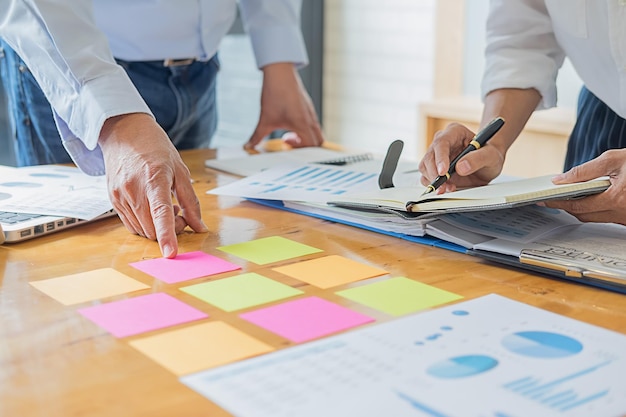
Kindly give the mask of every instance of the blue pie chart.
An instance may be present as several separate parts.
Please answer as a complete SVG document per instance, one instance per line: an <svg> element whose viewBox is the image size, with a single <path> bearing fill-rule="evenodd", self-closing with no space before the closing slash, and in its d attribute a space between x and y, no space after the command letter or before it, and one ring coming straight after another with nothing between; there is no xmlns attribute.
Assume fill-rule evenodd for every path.
<svg viewBox="0 0 626 417"><path fill-rule="evenodd" d="M430 375L438 378L447 379L453 379L462 378L482 373L494 367L498 364L497 360L491 357L483 355L467 355L450 358L437 363L429 367L426 372Z"/></svg>
<svg viewBox="0 0 626 417"><path fill-rule="evenodd" d="M502 341L502 345L510 351L520 355L536 358L561 358L574 355L582 351L583 345L576 339L558 333L539 331L525 331L511 334L505 337Z"/></svg>

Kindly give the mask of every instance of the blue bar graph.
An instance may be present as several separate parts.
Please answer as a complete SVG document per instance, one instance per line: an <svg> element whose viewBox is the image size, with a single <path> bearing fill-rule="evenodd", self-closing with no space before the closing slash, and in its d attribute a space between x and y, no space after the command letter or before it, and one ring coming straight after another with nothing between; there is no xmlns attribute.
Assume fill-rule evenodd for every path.
<svg viewBox="0 0 626 417"><path fill-rule="evenodd" d="M289 189L296 190L320 193L320 192L327 193L331 195L339 195L350 191L351 189L375 178L378 174L338 169L332 169L325 167L311 167L307 166L282 174L275 178L262 182L255 182L250 184L259 188L260 194L271 194L275 192Z"/></svg>
<svg viewBox="0 0 626 417"><path fill-rule="evenodd" d="M562 411L567 411L582 406L605 396L609 393L609 389L604 389L586 396L581 396L572 389L563 387L564 384L576 379L592 373L605 366L609 365L612 361L606 361L599 364L551 381L543 383L540 379L528 376L503 384L503 388L523 396L529 399L534 400L545 406Z"/></svg>
<svg viewBox="0 0 626 417"><path fill-rule="evenodd" d="M269 193L273 192L286 188L286 186L282 185L277 185L277 186L270 188L264 191L264 192Z"/></svg>
<svg viewBox="0 0 626 417"><path fill-rule="evenodd" d="M319 184L321 186L327 186L333 183L338 176L342 175L342 172L338 171L334 171L325 177L324 181Z"/></svg>

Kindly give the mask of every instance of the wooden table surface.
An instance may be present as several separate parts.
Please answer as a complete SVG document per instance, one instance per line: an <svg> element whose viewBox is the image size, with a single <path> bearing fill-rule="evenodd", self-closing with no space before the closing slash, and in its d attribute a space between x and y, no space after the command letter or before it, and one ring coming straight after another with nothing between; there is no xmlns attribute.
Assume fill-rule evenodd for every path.
<svg viewBox="0 0 626 417"><path fill-rule="evenodd" d="M109 267L152 286L132 296L158 291L171 294L191 305L210 314L210 320L222 320L279 349L290 346L291 342L239 319L235 313L226 313L178 290L182 286L237 274L241 271L171 285L160 282L129 266L131 262L161 256L157 244L129 233L117 218L111 218L22 243L0 246L0 417L143 416L223 416L230 415L179 382L177 377L129 345L133 337L118 339L79 315L75 309L86 305L65 306L32 287L29 282ZM391 276L405 276L459 294L468 299L491 293L495 293L554 312L626 334L626 296L603 290L534 275L486 263L470 256L417 244L343 225L263 207L232 197L219 197L205 194L208 189L234 181L234 177L204 168L203 161L216 155L212 149L182 152L191 171L195 189L203 207L203 219L211 231L203 234L185 233L179 236L179 252L203 251L243 265L243 272L266 271L270 268L227 256L216 247L271 236L282 236L324 250L323 255L340 255L387 270ZM390 320L388 316L334 295L335 288L324 290L292 281L283 281L301 289L308 295L317 295L373 316L380 321Z"/></svg>

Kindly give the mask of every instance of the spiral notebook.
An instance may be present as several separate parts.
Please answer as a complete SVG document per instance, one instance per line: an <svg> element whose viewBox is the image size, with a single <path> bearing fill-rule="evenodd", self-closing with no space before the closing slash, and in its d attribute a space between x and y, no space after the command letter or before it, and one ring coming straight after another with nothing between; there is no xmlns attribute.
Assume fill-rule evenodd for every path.
<svg viewBox="0 0 626 417"><path fill-rule="evenodd" d="M578 198L588 195L602 192L610 186L610 181L606 176L585 182L554 185L551 180L554 175L543 176L500 182L443 194L432 193L423 195L424 187L397 187L374 190L362 193L345 194L327 202L331 205L352 209L370 210L386 212L395 212L403 216L414 217L429 213L445 213L489 210L506 208L537 203L542 201Z"/></svg>
<svg viewBox="0 0 626 417"><path fill-rule="evenodd" d="M258 154L227 158L210 159L205 161L206 167L233 174L246 177L276 166L280 164L291 163L304 164L313 163L339 166L355 164L376 164L375 172L381 161L376 161L372 154L364 152L350 152L334 150L320 147L308 147L279 152L269 152Z"/></svg>

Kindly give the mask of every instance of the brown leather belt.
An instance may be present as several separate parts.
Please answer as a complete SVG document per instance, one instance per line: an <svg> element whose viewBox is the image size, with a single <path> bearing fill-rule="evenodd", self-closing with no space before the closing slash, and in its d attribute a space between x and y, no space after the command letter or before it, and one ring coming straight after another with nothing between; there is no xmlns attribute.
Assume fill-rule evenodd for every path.
<svg viewBox="0 0 626 417"><path fill-rule="evenodd" d="M164 67L169 67L184 66L189 65L195 62L197 58L188 58L184 59L166 59L162 62Z"/></svg>

